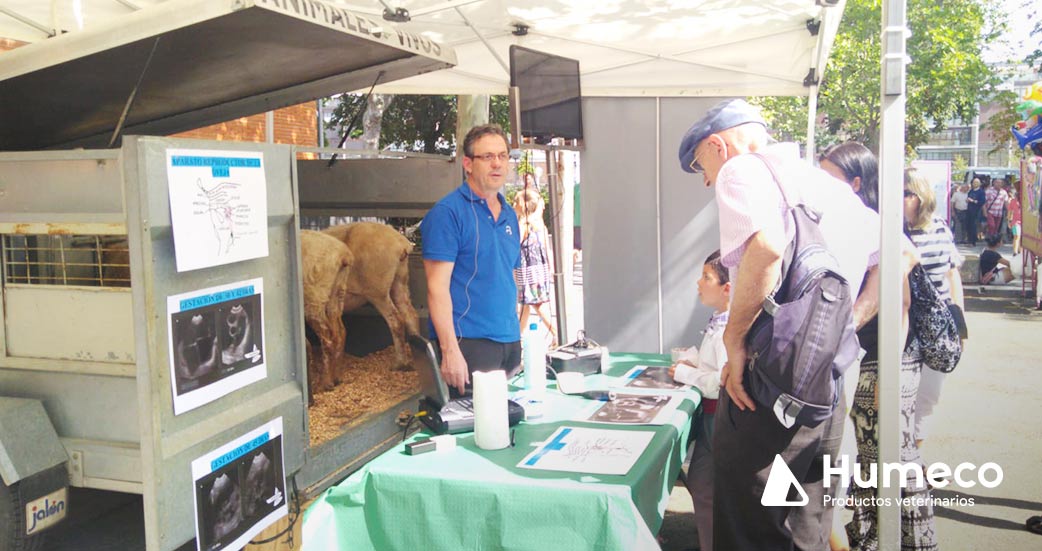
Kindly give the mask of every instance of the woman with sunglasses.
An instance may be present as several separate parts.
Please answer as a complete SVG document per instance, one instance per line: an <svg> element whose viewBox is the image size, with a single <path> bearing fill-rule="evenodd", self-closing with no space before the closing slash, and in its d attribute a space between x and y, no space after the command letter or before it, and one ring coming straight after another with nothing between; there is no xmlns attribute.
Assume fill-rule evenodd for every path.
<svg viewBox="0 0 1042 551"><path fill-rule="evenodd" d="M858 463L866 470L878 462L878 403L877 394L878 372L878 318L872 318L858 333L859 342L866 352L861 362L857 384L850 414L854 426L858 452ZM878 212L878 163L872 152L859 143L849 142L828 148L819 160L820 167L833 176L849 184L866 206ZM852 521L846 526L846 533L834 528L830 541L831 551L856 550L863 551L879 549L877 512L870 499L876 494L874 488L862 488L850 483L850 492L854 500ZM921 356L916 350L906 349L902 355L900 379L902 435L900 457L902 463L922 464L913 422L916 402L923 365ZM902 551L924 551L937 549L932 506L918 507L910 503L901 507ZM902 498L929 499L929 488L910 487L902 489ZM910 255L915 246L907 241L904 246Z"/></svg>
<svg viewBox="0 0 1042 551"><path fill-rule="evenodd" d="M905 169L904 205L906 233L915 244L922 260L922 264L943 301L957 305L960 309L964 309L963 290L959 268L963 260L954 243L952 235L944 221L935 215L935 195L929 183L914 169ZM928 434L929 420L938 401L945 374L931 369L925 369L922 374L916 408L916 434L920 445Z"/></svg>

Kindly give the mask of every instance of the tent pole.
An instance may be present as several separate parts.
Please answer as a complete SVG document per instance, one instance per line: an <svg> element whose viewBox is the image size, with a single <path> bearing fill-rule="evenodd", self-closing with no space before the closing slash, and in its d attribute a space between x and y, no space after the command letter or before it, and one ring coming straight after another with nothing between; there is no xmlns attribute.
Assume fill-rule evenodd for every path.
<svg viewBox="0 0 1042 551"><path fill-rule="evenodd" d="M808 116L806 146L806 159L810 164L815 164L816 158L816 127L818 91L819 86L815 84L809 87L808 104Z"/></svg>
<svg viewBox="0 0 1042 551"><path fill-rule="evenodd" d="M558 343L562 344L568 342L567 328L565 318L567 314L566 303L566 289L564 279L563 242L561 218L561 203L559 195L560 184L558 176L557 146L551 141L546 150L548 174L548 193L550 202L551 224L553 231L553 240L552 246L554 287Z"/></svg>
<svg viewBox="0 0 1042 551"><path fill-rule="evenodd" d="M459 8L458 6L453 6L454 9L463 20L472 30L485 46L496 60L509 75L510 72L509 67L499 54L495 51L487 40Z"/></svg>
<svg viewBox="0 0 1042 551"><path fill-rule="evenodd" d="M54 22L56 18L52 13L52 23L54 23L54 29L49 28L45 25L33 20L18 13L11 9L0 6L0 14L5 15L22 23L28 26L38 30L48 36L55 36L57 33L57 24Z"/></svg>
<svg viewBox="0 0 1042 551"><path fill-rule="evenodd" d="M898 464L900 460L900 412L901 403L900 383L901 361L904 342L902 337L903 273L901 262L903 216L903 176L905 141L904 120L905 116L906 12L906 0L885 0L882 5L881 124L879 147L879 174L881 234L878 395L878 464ZM896 473L886 476L887 470L879 467L878 494L881 503L890 503L878 507L879 544L881 550L899 550L901 538L899 479Z"/></svg>

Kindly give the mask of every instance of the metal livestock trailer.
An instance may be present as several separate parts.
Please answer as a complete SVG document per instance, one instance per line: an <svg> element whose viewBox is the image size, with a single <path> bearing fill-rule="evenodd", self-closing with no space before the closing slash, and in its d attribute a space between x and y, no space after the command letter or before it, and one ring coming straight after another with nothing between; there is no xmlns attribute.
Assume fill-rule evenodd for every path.
<svg viewBox="0 0 1042 551"><path fill-rule="evenodd" d="M215 529L225 511L199 505L206 492L220 493L215 475L261 442L281 441L284 478L275 491L315 493L379 453L399 432L396 407L372 414L333 441L309 447L299 237L300 207L320 214L375 212L417 217L455 184L460 169L446 160L428 158L346 161L329 168L324 161L300 161L295 147L266 143L215 142L122 134L168 134L370 85L453 65L456 57L449 49L323 2L272 0L237 1L173 0L123 18L116 24L56 37L0 55L0 151L0 207L3 305L0 324L0 550L30 548L42 541L36 534L68 509L66 486L142 494L147 549L163 551L177 548L195 539L197 523L214 532L206 536L210 545L227 545L249 527L242 512L236 530ZM252 167L253 199L239 197L228 216L262 213L254 241L266 243L266 253L218 264L204 260L198 269L185 270L184 254L213 258L195 241L174 238L192 224L221 225L208 217L215 204L194 205L202 210L184 215L185 181L175 159L207 159L214 178ZM179 341L198 320L191 309L230 295L257 299L247 311L263 345L246 358L263 358L264 370L229 370L224 378L192 383L203 389L240 377L235 384L190 403L184 400L181 360L201 374L200 347ZM252 366L241 354L227 364ZM246 464L237 484L247 484Z"/></svg>

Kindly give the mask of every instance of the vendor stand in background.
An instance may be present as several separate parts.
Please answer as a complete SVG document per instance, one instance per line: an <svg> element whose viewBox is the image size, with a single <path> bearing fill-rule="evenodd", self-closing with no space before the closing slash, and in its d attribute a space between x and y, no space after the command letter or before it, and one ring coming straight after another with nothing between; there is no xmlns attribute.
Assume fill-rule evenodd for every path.
<svg viewBox="0 0 1042 551"><path fill-rule="evenodd" d="M911 164L929 183L935 194L936 202L934 215L941 218L948 224L949 228L953 228L953 222L951 214L951 185L952 161L935 161L915 160Z"/></svg>
<svg viewBox="0 0 1042 551"><path fill-rule="evenodd" d="M1042 254L1042 216L1040 216L1040 206L1042 206L1042 157L1036 157L1028 159L1022 159L1020 163L1021 176L1019 193L1022 214L1021 247L1023 251L1022 258L1022 291L1027 297L1036 291L1038 283L1038 274L1037 263Z"/></svg>
<svg viewBox="0 0 1042 551"><path fill-rule="evenodd" d="M666 504L686 453L692 417L697 414L701 396L690 388L676 392L680 402L667 424L630 426L584 422L600 402L548 391L545 415L533 421L526 421L516 427L516 446L490 452L476 447L472 433L457 435L457 448L415 456L405 454L405 442L383 454L336 486L328 490L306 511L303 531L304 551L331 549L471 549L508 547L512 549L657 549L656 534L661 526ZM520 468L518 464L562 426L653 432L652 440L626 475L600 475ZM625 374L638 364L669 364L666 356L654 354L613 354L605 374L586 377L587 389L615 388L626 384Z"/></svg>

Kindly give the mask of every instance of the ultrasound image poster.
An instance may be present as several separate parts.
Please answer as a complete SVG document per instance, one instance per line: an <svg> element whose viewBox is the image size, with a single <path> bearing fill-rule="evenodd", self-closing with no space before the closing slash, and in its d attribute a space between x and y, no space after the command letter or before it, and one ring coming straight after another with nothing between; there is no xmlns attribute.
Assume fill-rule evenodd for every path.
<svg viewBox="0 0 1042 551"><path fill-rule="evenodd" d="M283 465L282 418L280 417L248 433L193 461L191 466L194 488L197 550L202 551L233 551L241 549L260 532L286 515L288 511L285 478Z"/></svg>
<svg viewBox="0 0 1042 551"><path fill-rule="evenodd" d="M250 280L167 297L170 369L174 412L178 415L215 400L236 390L266 377L264 347L262 279Z"/></svg>

